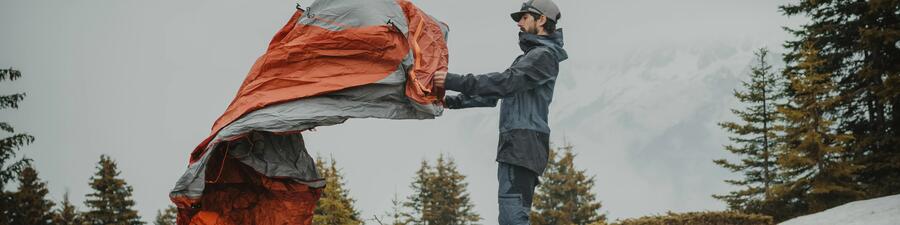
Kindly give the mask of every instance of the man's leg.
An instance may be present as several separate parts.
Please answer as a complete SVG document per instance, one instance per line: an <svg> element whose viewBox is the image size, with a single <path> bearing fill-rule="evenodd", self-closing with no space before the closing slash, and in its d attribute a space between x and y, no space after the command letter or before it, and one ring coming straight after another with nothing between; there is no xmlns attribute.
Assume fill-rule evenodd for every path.
<svg viewBox="0 0 900 225"><path fill-rule="evenodd" d="M499 215L499 221L500 225L530 225L529 217L534 189L536 183L537 177L535 173L522 167L500 162L498 165L498 176L499 188L498 193Z"/></svg>

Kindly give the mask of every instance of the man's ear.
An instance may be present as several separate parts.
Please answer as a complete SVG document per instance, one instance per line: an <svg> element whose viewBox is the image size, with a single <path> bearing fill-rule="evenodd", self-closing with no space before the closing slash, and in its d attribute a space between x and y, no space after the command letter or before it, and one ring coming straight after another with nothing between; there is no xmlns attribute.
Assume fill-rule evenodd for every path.
<svg viewBox="0 0 900 225"><path fill-rule="evenodd" d="M540 18L535 20L536 25L540 35L542 33L546 33L549 31L544 30L544 25L548 22L548 18L545 16L542 15L539 17Z"/></svg>
<svg viewBox="0 0 900 225"><path fill-rule="evenodd" d="M539 27L543 27L545 23L547 23L548 18L545 16L543 15L542 14L538 20L536 20L536 22Z"/></svg>

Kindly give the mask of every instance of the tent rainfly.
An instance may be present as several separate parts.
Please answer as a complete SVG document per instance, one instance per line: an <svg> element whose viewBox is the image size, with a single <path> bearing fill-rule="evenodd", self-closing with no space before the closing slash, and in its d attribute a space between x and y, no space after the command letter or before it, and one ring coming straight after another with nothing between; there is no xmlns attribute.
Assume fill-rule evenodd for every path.
<svg viewBox="0 0 900 225"><path fill-rule="evenodd" d="M271 224L311 224L314 209L324 183L305 147L301 132L320 126L340 124L350 118L431 119L441 115L444 90L433 87L432 76L434 72L447 69L448 55L446 44L448 26L427 14L407 0L364 0L338 1L318 0L305 9L299 7L284 27L277 32L263 55L257 59L228 108L214 123L211 134L192 151L187 169L170 193L170 198L178 207L178 224L234 225Z"/></svg>

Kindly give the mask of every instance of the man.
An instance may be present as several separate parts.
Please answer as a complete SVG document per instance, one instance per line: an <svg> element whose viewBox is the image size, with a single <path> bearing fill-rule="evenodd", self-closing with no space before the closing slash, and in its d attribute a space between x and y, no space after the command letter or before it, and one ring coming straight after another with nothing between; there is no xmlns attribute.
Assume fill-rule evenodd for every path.
<svg viewBox="0 0 900 225"><path fill-rule="evenodd" d="M550 0L529 0L523 4L520 11L511 14L512 19L517 22L520 29L519 38L519 45L524 53L516 58L512 65L506 71L476 75L461 75L443 72L436 73L434 80L436 86L459 92L459 95L445 97L446 108L457 109L475 107L494 107L502 99L499 128L500 132L497 156L499 191L498 189L499 219L500 225L514 225L529 224L529 215L534 191L539 175L543 173L548 161L549 142L548 109L552 99L554 86L559 69L559 62L568 58L563 46L562 30L555 29L556 24L561 17L558 7Z"/></svg>

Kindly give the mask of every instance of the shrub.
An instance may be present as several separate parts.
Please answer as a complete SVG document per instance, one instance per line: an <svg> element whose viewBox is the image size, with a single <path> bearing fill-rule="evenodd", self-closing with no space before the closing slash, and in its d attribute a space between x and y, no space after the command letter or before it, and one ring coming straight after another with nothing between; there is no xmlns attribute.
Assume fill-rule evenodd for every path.
<svg viewBox="0 0 900 225"><path fill-rule="evenodd" d="M618 221L612 225L774 225L773 219L769 216L753 214L746 214L730 211L724 212L709 212L667 213L667 215L647 216L635 219L627 219Z"/></svg>

